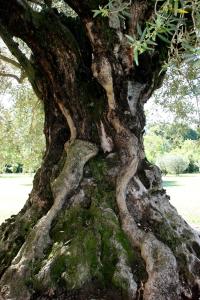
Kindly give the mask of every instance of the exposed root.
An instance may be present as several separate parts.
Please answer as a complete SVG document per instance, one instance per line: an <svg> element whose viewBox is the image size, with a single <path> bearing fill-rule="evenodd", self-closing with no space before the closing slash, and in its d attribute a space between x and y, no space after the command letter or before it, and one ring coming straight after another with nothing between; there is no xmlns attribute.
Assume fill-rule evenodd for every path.
<svg viewBox="0 0 200 300"><path fill-rule="evenodd" d="M88 160L96 155L98 151L96 146L85 141L75 140L74 142L68 145L67 152L67 159L61 172L52 185L52 191L55 198L54 204L45 216L41 218L31 232L18 254L12 262L11 266L7 269L2 278L0 284L1 290L1 294L4 298L2 299L17 300L23 300L30 299L30 294L25 284L25 280L30 272L31 264L35 259L42 258L44 251L51 241L50 240L49 233L52 222L56 217L71 194L78 186L82 178L84 165Z"/></svg>
<svg viewBox="0 0 200 300"><path fill-rule="evenodd" d="M152 233L148 233L145 237L143 242L141 246L141 254L143 258L146 262L146 268L149 277L147 282L145 285L144 293L143 297L144 299L153 300L157 299L162 300L167 299L172 300L179 299L180 293L178 272L177 271L177 265L176 260L173 254L169 248L161 242L156 239Z"/></svg>
<svg viewBox="0 0 200 300"><path fill-rule="evenodd" d="M131 215L128 210L126 202L126 195L128 183L135 174L137 169L138 160L136 156L132 161L126 165L118 178L117 187L117 201L120 213L122 225L124 232L126 233L133 245L139 247L141 250L141 254L143 258L146 263L146 268L148 275L148 280L145 285L144 292L144 296L143 296L145 300L149 299L153 300L160 299L178 299L179 292L179 280L178 276L176 260L173 254L169 248L161 242L151 233L147 233L139 228Z"/></svg>
<svg viewBox="0 0 200 300"><path fill-rule="evenodd" d="M139 186L140 190L140 193L146 193L147 191L136 175L139 162L143 154L140 151L139 142L135 135L123 126L115 112L116 106L114 98L113 84L112 80L111 67L108 61L104 57L104 66L101 61L99 71L97 68L98 64L93 65L93 74L106 91L109 108L108 118L115 130L118 137L123 139L122 153L124 165L118 177L117 182L116 197L123 229L134 247L138 247L141 251L141 255L146 263L146 268L148 275L148 280L145 285L143 299L148 300L166 299L175 300L180 295L178 274L176 260L171 250L154 236L153 233L147 233L138 227L134 219L130 213L127 206L126 199L127 191L130 180L135 177L135 180ZM144 87L143 85L136 85L137 89L133 92L133 87L129 85L129 93L133 94L134 99L128 103L132 114L135 115L136 111L137 100ZM134 97L134 92L138 95Z"/></svg>
<svg viewBox="0 0 200 300"><path fill-rule="evenodd" d="M94 76L104 89L107 95L108 105L109 108L107 118L115 131L114 141L119 150L121 159L123 166L117 180L117 186L116 197L119 210L122 227L134 247L138 247L146 264L146 269L148 273L148 279L144 287L143 299L148 300L166 299L175 300L180 299L182 293L188 297L189 293L183 292L184 281L178 273L183 274L184 270L180 270L180 265L185 263L187 266L185 270L187 273L186 278L194 285L194 279L199 277L200 255L199 241L191 232L191 228L180 225L182 229L190 233L189 240L194 242L192 247L185 243L181 246L175 247L166 241L165 237L161 237L153 226L157 224L164 228L171 228L172 239L186 236L185 232L181 233L173 229L173 224L168 224L168 218L167 214L170 214L169 203L166 211L162 213L162 209L153 207L152 200L155 194L156 201L165 209L165 203L170 201L160 201L159 194L163 193L158 169L147 169L141 176L145 178L145 183L140 177L138 173L138 167L145 157L143 149L142 142L130 131L128 126L124 125L117 107L118 102L116 102L114 90L113 73L115 69L114 62L110 61L102 46L101 40L97 38L93 29L93 22L86 24L89 37L93 47L93 59L92 70ZM141 101L141 107L152 91L152 88L145 92L146 85L132 80L128 82L127 91L127 101L129 105L129 112L133 117L138 118L138 109L139 101ZM131 190L132 198L132 212L128 204L128 199L127 194ZM137 220L141 217L143 221L147 223L141 225ZM196 299L193 292L191 291L189 298ZM177 217L177 211L172 215ZM134 205L137 211L134 214ZM185 261L180 263L180 258ZM133 23L131 29L135 29ZM166 222L167 226L161 223ZM186 283L187 287L191 283ZM193 278L191 282L189 277ZM145 208L147 212L145 216ZM164 235L168 235L167 231ZM177 220L174 220L175 225ZM181 253L181 258L178 257Z"/></svg>
<svg viewBox="0 0 200 300"><path fill-rule="evenodd" d="M119 260L117 264L115 272L113 277L113 281L116 282L119 280L119 284L120 283L124 281L127 286L126 288L127 288L129 299L134 299L136 298L137 290L137 284L134 279L133 276L131 269L128 265L126 255L123 253L124 251L121 245L115 240L117 239L113 239L113 244L119 254L118 257Z"/></svg>
<svg viewBox="0 0 200 300"><path fill-rule="evenodd" d="M168 244L173 251L178 263L178 269L180 273L180 280L181 282L180 293L189 299L196 299L199 292L200 288L197 283L200 278L200 237L178 214L175 208L170 204L169 199L166 194L160 193L158 193L150 197L149 201L147 205L150 206L149 210L150 214L151 222L154 222L155 233L158 237L158 238L164 242L164 244ZM197 292L193 295L192 289L196 285Z"/></svg>

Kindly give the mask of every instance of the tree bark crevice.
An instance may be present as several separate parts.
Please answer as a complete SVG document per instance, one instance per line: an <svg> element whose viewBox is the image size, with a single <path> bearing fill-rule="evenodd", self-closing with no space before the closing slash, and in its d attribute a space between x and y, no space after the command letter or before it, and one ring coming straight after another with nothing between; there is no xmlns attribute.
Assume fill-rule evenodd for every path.
<svg viewBox="0 0 200 300"><path fill-rule="evenodd" d="M139 66L135 66L130 48L124 34L135 31L137 22L144 26L147 19L147 7L152 14L152 5L135 0L130 8L133 12L130 26L125 22L114 24L109 18L93 17L92 9L97 9L99 5L106 5L106 1L65 0L78 14L76 29L73 21L51 8L36 12L23 5L23 1L0 1L0 11L1 23L11 35L21 38L31 48L31 72L27 73L30 81L44 103L45 120L44 131L46 139L46 150L41 168L35 176L32 192L27 203L19 214L3 224L0 229L1 287L1 296L6 300L47 299L71 299L84 300L89 299L124 300L131 299L158 300L199 299L200 263L200 237L182 219L171 205L162 187L160 170L149 163L145 157L143 142L143 135L145 123L144 104L162 80L161 67L168 53L164 51L160 57L158 51L162 45L158 45L153 53L143 53L139 58ZM11 10L15 11L16 16L9 17ZM4 39L9 47L10 39ZM6 13L2 16L1 8ZM5 30L1 35L5 38ZM17 57L20 53L12 53Z"/></svg>

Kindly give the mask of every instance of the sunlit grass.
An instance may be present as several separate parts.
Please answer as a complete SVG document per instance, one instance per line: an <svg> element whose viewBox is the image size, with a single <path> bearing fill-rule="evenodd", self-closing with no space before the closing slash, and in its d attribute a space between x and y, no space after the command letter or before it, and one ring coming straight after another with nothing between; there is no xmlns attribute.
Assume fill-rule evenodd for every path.
<svg viewBox="0 0 200 300"><path fill-rule="evenodd" d="M173 206L175 206L178 211L180 215L182 215L187 222L195 225L200 226L200 174L183 174L179 176L174 176L170 175L163 178L164 180L164 186L171 198L171 202Z"/></svg>
<svg viewBox="0 0 200 300"><path fill-rule="evenodd" d="M200 174L184 174L179 176L168 176L164 177L164 188L166 188L167 192L171 197L171 202L173 206L175 206L179 213L181 215L185 218L188 223L193 224L200 227ZM33 175L15 174L0 174L0 224L7 218L14 214L18 213L23 206L28 197L32 187Z"/></svg>
<svg viewBox="0 0 200 300"><path fill-rule="evenodd" d="M12 215L18 213L22 208L25 202L28 198L28 194L30 193L32 187L33 175L23 174L0 174L0 223L1 223Z"/></svg>

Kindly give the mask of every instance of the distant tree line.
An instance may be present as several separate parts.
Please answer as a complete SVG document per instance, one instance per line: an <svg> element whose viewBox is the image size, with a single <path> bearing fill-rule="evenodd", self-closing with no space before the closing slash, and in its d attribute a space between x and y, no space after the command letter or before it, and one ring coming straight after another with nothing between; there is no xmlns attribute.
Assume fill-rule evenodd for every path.
<svg viewBox="0 0 200 300"><path fill-rule="evenodd" d="M145 147L147 156L149 160L155 163L159 166L163 173L178 174L185 172L191 173L194 172L199 172L200 168L200 137L199 130L192 129L189 125L174 123L158 123L156 124L151 124L149 127L145 136Z"/></svg>

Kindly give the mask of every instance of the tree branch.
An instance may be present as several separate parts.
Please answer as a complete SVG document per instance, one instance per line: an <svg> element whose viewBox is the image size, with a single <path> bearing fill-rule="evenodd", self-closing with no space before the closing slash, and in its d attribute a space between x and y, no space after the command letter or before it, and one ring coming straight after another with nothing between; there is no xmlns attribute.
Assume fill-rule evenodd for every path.
<svg viewBox="0 0 200 300"><path fill-rule="evenodd" d="M5 73L0 71L0 76L2 77L6 77L15 78L13 79L17 80L18 83L22 83L22 82L21 78L16 75L9 73Z"/></svg>
<svg viewBox="0 0 200 300"><path fill-rule="evenodd" d="M12 36L2 24L0 22L0 34L3 40L12 54L12 55L16 57L19 62L19 66L17 67L21 66L25 71L27 75L30 74L34 74L34 69L31 63L21 51L19 48L17 43L13 40Z"/></svg>
<svg viewBox="0 0 200 300"><path fill-rule="evenodd" d="M100 5L104 5L106 4L105 1L100 0L98 1L92 1L74 0L64 0L64 2L70 6L79 16L90 17L94 16L92 10L97 9Z"/></svg>
<svg viewBox="0 0 200 300"><path fill-rule="evenodd" d="M15 60L8 57L0 53L0 59L7 63L11 64L15 67L21 69L22 68L20 64L16 61Z"/></svg>

